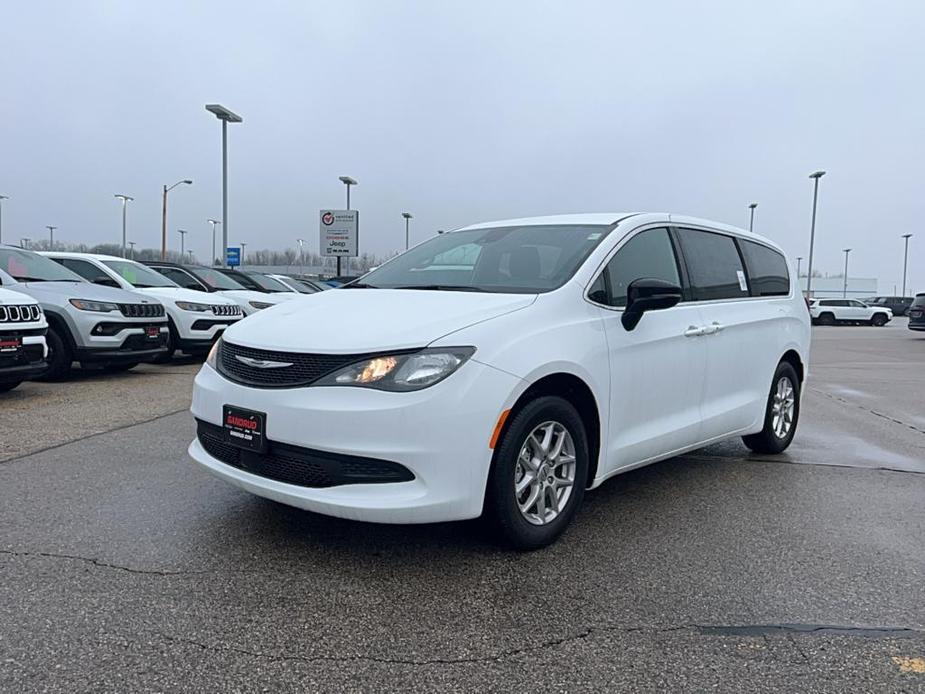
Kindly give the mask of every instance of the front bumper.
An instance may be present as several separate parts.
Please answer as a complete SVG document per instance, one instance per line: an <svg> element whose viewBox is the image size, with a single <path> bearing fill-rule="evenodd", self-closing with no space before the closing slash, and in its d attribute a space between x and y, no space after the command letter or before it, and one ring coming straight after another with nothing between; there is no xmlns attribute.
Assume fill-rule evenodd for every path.
<svg viewBox="0 0 925 694"><path fill-rule="evenodd" d="M126 328L111 336L89 338L89 345L79 346L75 349L74 358L82 363L151 361L165 352L169 333L167 323L158 324L159 332L156 340L146 337L144 324L139 324L138 327Z"/></svg>
<svg viewBox="0 0 925 694"><path fill-rule="evenodd" d="M471 360L455 374L437 385L417 392L393 393L354 387L314 387L273 390L249 388L224 379L210 367L204 365L195 380L191 412L198 419L221 426L225 404L267 413L266 436L269 441L338 454L393 461L412 471L415 479L404 482L342 485L322 488L299 486L270 479L228 465L208 454L197 438L188 448L192 458L212 473L252 493L310 511L355 520L390 523L423 523L465 519L480 516L492 454L488 443L500 413L510 405L520 379Z"/></svg>

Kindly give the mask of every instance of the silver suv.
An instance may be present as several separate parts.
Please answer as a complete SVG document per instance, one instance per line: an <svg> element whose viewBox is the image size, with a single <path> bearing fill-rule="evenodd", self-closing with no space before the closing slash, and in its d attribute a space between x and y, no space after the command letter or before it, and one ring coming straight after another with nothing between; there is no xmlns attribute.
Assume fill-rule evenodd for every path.
<svg viewBox="0 0 925 694"><path fill-rule="evenodd" d="M39 302L47 318L48 369L42 377L46 379L61 378L68 373L74 360L84 365L100 365L112 371L128 370L141 362L151 361L165 353L168 334L168 325L164 306L154 298L142 297L124 290L94 285L51 260L36 253L8 246L0 246L0 285L35 298Z"/></svg>

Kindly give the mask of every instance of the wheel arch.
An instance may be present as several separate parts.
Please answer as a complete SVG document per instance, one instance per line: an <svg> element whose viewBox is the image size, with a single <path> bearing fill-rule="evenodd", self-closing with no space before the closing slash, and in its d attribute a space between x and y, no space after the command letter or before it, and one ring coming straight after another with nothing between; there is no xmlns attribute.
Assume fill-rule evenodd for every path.
<svg viewBox="0 0 925 694"><path fill-rule="evenodd" d="M797 373L801 387L805 379L805 368L804 363L798 352L794 349L790 348L784 353L779 361L779 363L787 362L791 365Z"/></svg>

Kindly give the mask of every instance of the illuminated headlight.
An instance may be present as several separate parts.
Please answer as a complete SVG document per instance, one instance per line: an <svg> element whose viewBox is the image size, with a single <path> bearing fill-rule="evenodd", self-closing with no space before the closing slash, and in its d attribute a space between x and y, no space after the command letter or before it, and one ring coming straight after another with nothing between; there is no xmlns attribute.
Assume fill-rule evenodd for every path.
<svg viewBox="0 0 925 694"><path fill-rule="evenodd" d="M118 304L79 299L70 299L69 303L79 310L98 312L110 312L119 310Z"/></svg>
<svg viewBox="0 0 925 694"><path fill-rule="evenodd" d="M214 343L207 356L205 363L212 368L217 370L217 362L218 354L221 348L222 340L220 337Z"/></svg>
<svg viewBox="0 0 925 694"><path fill-rule="evenodd" d="M248 301L249 305L255 309L259 310L268 308L273 306L273 303L256 301Z"/></svg>
<svg viewBox="0 0 925 694"><path fill-rule="evenodd" d="M475 353L475 347L456 347L427 349L410 354L381 355L352 364L327 375L314 384L320 386L347 386L366 387L392 391L411 391L423 389L441 381L453 373Z"/></svg>
<svg viewBox="0 0 925 694"><path fill-rule="evenodd" d="M206 312L210 310L210 305L183 301L175 301L175 305L179 308L186 311L201 312Z"/></svg>

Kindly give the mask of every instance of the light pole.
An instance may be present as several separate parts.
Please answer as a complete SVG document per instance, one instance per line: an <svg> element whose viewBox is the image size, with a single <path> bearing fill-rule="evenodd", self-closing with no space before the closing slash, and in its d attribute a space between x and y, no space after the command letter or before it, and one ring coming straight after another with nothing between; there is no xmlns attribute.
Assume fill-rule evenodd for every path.
<svg viewBox="0 0 925 694"><path fill-rule="evenodd" d="M406 251L410 246L410 220L414 217L408 212L403 212L401 216L405 219L406 233Z"/></svg>
<svg viewBox="0 0 925 694"><path fill-rule="evenodd" d="M848 260L849 254L852 249L848 248L843 250L845 257L844 282L843 285L843 298L847 297L848 271Z"/></svg>
<svg viewBox="0 0 925 694"><path fill-rule="evenodd" d="M211 224L212 244L211 258L209 265L214 267L215 257L215 226L221 224L221 221L213 219L206 220Z"/></svg>
<svg viewBox="0 0 925 694"><path fill-rule="evenodd" d="M245 263L245 259L246 247L247 243L245 242L240 242L241 247L241 251L240 266L243 267Z"/></svg>
<svg viewBox="0 0 925 694"><path fill-rule="evenodd" d="M819 179L825 175L825 171L820 170L810 174L809 178L814 180L814 189L812 213L811 230L810 244L808 260L808 268L806 298L811 299L812 270L814 243L815 227L818 197Z"/></svg>
<svg viewBox="0 0 925 694"><path fill-rule="evenodd" d="M192 249L186 252L188 252L190 260L190 264L193 264L194 262L194 254Z"/></svg>
<svg viewBox="0 0 925 694"><path fill-rule="evenodd" d="M48 225L45 227L49 230L50 236L49 250L52 251L54 250L54 231L59 227L55 226Z"/></svg>
<svg viewBox="0 0 925 694"><path fill-rule="evenodd" d="M121 194L117 194L113 196L122 201L122 257L126 258L126 212L127 202L135 200L132 197Z"/></svg>
<svg viewBox="0 0 925 694"><path fill-rule="evenodd" d="M137 243L133 241L129 241L128 244L130 247L130 259L134 261L134 249L136 244Z"/></svg>
<svg viewBox="0 0 925 694"><path fill-rule="evenodd" d="M300 277L304 275L304 247L303 249L304 240L300 238L297 240L299 247L299 257Z"/></svg>
<svg viewBox="0 0 925 694"><path fill-rule="evenodd" d="M800 274L801 262L804 259L801 257L797 257L798 264L797 269L798 273L797 279L799 283Z"/></svg>
<svg viewBox="0 0 925 694"><path fill-rule="evenodd" d="M189 179L184 179L168 187L165 183L163 187L162 216L162 235L161 258L162 261L166 260L167 242L167 194L174 188L181 184L191 185L193 181Z"/></svg>
<svg viewBox="0 0 925 694"><path fill-rule="evenodd" d="M749 230L750 233L753 233L755 210L759 204L754 202L747 205L750 211Z"/></svg>
<svg viewBox="0 0 925 694"><path fill-rule="evenodd" d="M903 239L904 237L905 245L903 269L902 296L904 299L906 295L907 262L908 256L908 250L909 238L913 235L910 233L902 235Z"/></svg>
<svg viewBox="0 0 925 694"><path fill-rule="evenodd" d="M340 176L339 180L346 185L346 208L349 212L351 208L350 203L350 186L359 184L356 180L348 176ZM341 256L337 256L337 275L338 277L342 276L341 261ZM349 274L349 258L347 258L347 271Z"/></svg>
<svg viewBox="0 0 925 694"><path fill-rule="evenodd" d="M188 232L182 229L178 229L176 233L180 234L181 241L180 262L183 263L183 258L185 254L185 236Z"/></svg>
<svg viewBox="0 0 925 694"><path fill-rule="evenodd" d="M9 196L4 195L0 195L0 243L2 243L2 206L3 200L9 199Z"/></svg>
<svg viewBox="0 0 925 694"><path fill-rule="evenodd" d="M27 249L31 239L27 238L22 238L21 240L21 244L20 244L22 249Z"/></svg>
<svg viewBox="0 0 925 694"><path fill-rule="evenodd" d="M214 114L222 123L222 202L223 226L221 266L226 268L227 264L228 233L227 186L227 123L239 123L244 122L242 118L228 109L218 104L210 104L205 106L206 110Z"/></svg>

